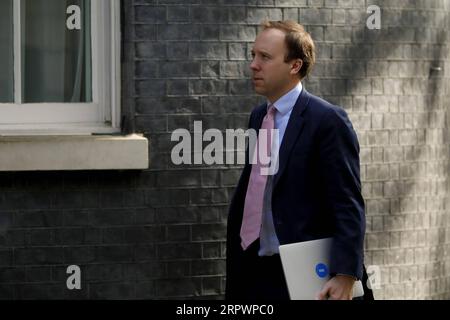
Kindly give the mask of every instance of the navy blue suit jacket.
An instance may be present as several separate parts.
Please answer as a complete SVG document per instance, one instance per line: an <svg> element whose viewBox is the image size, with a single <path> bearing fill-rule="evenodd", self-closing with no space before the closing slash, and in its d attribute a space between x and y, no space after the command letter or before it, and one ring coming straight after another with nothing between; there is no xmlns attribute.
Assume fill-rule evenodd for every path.
<svg viewBox="0 0 450 320"><path fill-rule="evenodd" d="M284 244L328 237L334 237L330 267L330 274L348 274L363 279L363 247L365 228L364 200L361 194L359 151L357 136L347 115L343 109L309 93L304 88L292 111L280 149L280 160L278 172L273 179L272 210L275 229L280 244ZM243 252L240 246L240 229L246 192L251 170L247 151L247 161L235 192L229 211L227 237L227 296L232 295L233 288L237 288L240 281L240 264ZM264 104L254 109L250 117L249 127L258 130L266 113L267 104Z"/></svg>

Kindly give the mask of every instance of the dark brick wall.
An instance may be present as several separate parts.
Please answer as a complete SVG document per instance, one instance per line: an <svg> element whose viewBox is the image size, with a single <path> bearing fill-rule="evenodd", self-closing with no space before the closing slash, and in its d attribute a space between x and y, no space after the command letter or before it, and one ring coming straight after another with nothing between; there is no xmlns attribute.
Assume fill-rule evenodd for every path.
<svg viewBox="0 0 450 320"><path fill-rule="evenodd" d="M304 24L316 41L319 59L312 76L304 84L308 90L341 105L348 111L357 131L361 146L361 169L367 209L366 263L380 267L382 286L376 293L377 298L450 298L449 234L449 97L449 1L406 0L402 1L324 0L123 0L123 71L122 94L125 132L143 132L150 140L150 169L143 171L0 173L0 299L100 299L222 298L224 289L226 220L228 205L240 173L240 166L173 165L170 160L170 133L177 128L193 128L193 121L203 121L203 128L246 128L249 112L262 99L254 95L248 77L249 50L262 19L294 19ZM66 287L66 267L72 264L80 265L83 289L70 291ZM382 10L382 30L367 30L366 23L368 4L378 4ZM435 66L441 66L441 73L430 69Z"/></svg>

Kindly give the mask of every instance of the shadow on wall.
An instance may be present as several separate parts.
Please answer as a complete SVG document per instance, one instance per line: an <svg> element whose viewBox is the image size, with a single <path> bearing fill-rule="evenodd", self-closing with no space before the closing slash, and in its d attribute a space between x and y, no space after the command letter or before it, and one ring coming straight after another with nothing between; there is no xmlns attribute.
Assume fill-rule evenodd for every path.
<svg viewBox="0 0 450 320"><path fill-rule="evenodd" d="M395 13L401 12L400 17L394 21L395 14L388 12L389 8L383 5L381 14L389 17L387 24L392 26L383 27L383 19L380 30L368 30L365 25L351 36L359 41L346 44L346 53L351 57L363 62L363 67L359 67L355 60L333 60L334 51L331 50L330 63L335 65L331 72L348 71L345 84L346 95L365 95L379 98L390 96L398 103L398 112L412 113L413 119L407 127L404 121L398 129L411 129L408 133L418 136L406 137L405 141L416 141L408 152L403 146L402 161L408 160L412 163L422 162L425 170L412 170L411 174L407 174L407 180L401 180L402 175L388 178L392 188L383 191L382 197L391 199L387 210L379 213L384 214L382 231L388 244L383 250L383 258L375 263L391 266L415 266L421 263L437 263L438 267L433 266L431 271L426 267L425 280L430 280L429 272L434 279L445 277L443 263L445 256L445 225L439 225L439 215L433 224L435 211L449 215L448 196L441 194L450 187L448 160L448 148L445 144L450 141L448 126L449 114L447 93L449 88L444 67L448 65L449 58L449 33L447 29L449 15L447 11L442 10L440 15L429 14L418 8L396 7ZM413 233L418 229L426 230L425 240L419 244L414 244L412 248L421 246L423 250L417 251L406 257L406 251L393 251L389 244L390 231L399 229L398 221L394 218L407 212L411 209L416 214L406 215L404 223L414 228ZM386 291L384 298L427 298L438 294L450 296L450 288L436 282L434 290L414 287L415 276L409 275L403 283L412 285L412 292L406 293L394 289L395 285ZM395 75L396 64L406 60L414 61L415 70L405 70L406 62ZM383 78L381 90L373 91L372 75ZM314 91L321 94L321 80L313 81L308 80L306 86L312 85ZM425 216L420 218L416 208L425 206L418 201L426 200ZM393 110L388 106L382 106L384 99L379 99L381 113L389 113ZM337 104L346 105L341 96L332 96L330 100ZM418 204L415 207L407 204L408 196L416 197ZM366 74L369 63L375 63L375 69L374 74ZM387 166L387 173L391 162L384 157L381 166ZM338 82L342 79L340 74L333 75ZM394 285L382 279L382 285ZM331 70L322 70L328 77ZM369 131L376 130L371 126L364 129ZM409 101L415 103L410 107L405 104ZM430 159L430 154L442 155ZM392 61L395 70L389 70ZM411 228L402 225L402 230ZM429 173L430 163L433 167ZM387 271L384 277L389 278ZM438 147L436 152L432 147ZM372 111L367 110L366 115ZM418 138L420 130L422 135ZM439 153L441 147L443 152Z"/></svg>

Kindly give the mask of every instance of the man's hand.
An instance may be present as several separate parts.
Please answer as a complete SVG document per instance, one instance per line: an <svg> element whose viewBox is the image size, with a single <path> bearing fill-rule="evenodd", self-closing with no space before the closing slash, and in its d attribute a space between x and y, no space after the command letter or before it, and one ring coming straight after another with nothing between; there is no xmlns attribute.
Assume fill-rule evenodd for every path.
<svg viewBox="0 0 450 320"><path fill-rule="evenodd" d="M320 300L327 300L325 299L334 300L351 300L353 296L353 286L355 281L354 277L346 275L337 275L331 278L325 285L321 292L318 294L317 299Z"/></svg>

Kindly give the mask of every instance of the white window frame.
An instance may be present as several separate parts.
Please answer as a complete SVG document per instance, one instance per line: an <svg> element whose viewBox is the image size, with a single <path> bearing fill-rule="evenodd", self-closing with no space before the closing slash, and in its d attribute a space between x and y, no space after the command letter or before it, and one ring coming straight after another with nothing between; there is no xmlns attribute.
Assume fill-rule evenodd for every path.
<svg viewBox="0 0 450 320"><path fill-rule="evenodd" d="M14 0L14 63L15 103L0 103L0 135L75 135L119 133L120 129L120 49L121 42L120 27L120 0L91 0L92 83L93 103L21 103L21 36L20 27L21 15L20 4L22 0Z"/></svg>

